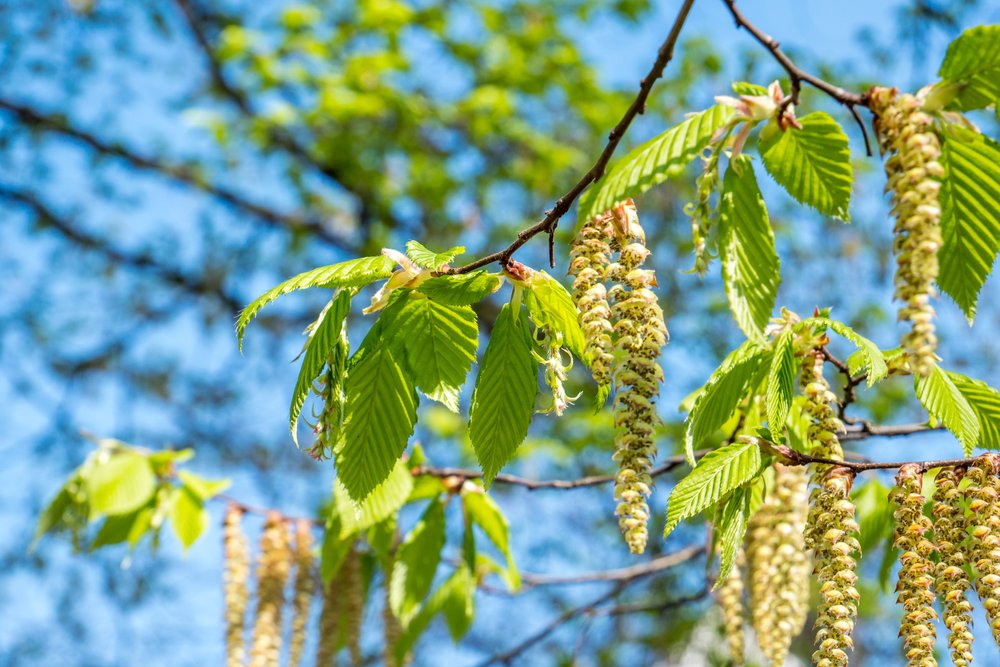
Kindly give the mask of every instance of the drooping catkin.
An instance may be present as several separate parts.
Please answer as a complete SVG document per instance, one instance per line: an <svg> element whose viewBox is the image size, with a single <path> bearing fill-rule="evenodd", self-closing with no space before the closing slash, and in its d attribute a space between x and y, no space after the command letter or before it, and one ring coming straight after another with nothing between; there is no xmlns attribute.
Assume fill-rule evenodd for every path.
<svg viewBox="0 0 1000 667"><path fill-rule="evenodd" d="M316 585L316 575L313 552L312 527L307 520L299 520L296 524L294 550L294 558L296 571L292 604L292 615L289 651L289 667L297 667L301 662L308 621Z"/></svg>
<svg viewBox="0 0 1000 667"><path fill-rule="evenodd" d="M753 626L762 652L776 666L783 665L793 640L803 630L808 612L808 601L811 564L804 543L804 532L808 508L807 475L803 467L774 464L774 484L760 508L751 519L747 547L749 559L750 593Z"/></svg>
<svg viewBox="0 0 1000 667"><path fill-rule="evenodd" d="M269 512L266 518L260 545L260 554L257 575L258 582L257 605L249 667L277 667L279 663L282 635L282 613L285 601L285 588L290 571L291 557L287 527L283 518L278 512Z"/></svg>
<svg viewBox="0 0 1000 667"><path fill-rule="evenodd" d="M591 373L599 386L610 386L613 360L611 312L604 283L611 253L610 242L612 238L611 213L604 213L593 218L584 224L574 241L570 253L570 273L575 277L573 282L574 296L586 342L586 353L590 361Z"/></svg>
<svg viewBox="0 0 1000 667"><path fill-rule="evenodd" d="M1000 455L991 454L980 457L968 470L965 476L970 482L965 492L972 518L969 545L969 561L974 568L976 589L985 611L995 641L1000 647Z"/></svg>
<svg viewBox="0 0 1000 667"><path fill-rule="evenodd" d="M905 654L908 664L913 667L937 667L934 652L936 633L934 623L937 618L933 605L935 596L932 590L935 567L929 556L935 551L935 545L927 536L932 527L931 520L923 514L925 499L922 493L922 472L917 464L909 464L901 467L896 477L896 485L890 494L890 500L895 504L894 516L895 520L894 545L900 552L899 558L900 566L896 590L898 594L897 602L903 606L903 616L899 632L904 641Z"/></svg>
<svg viewBox="0 0 1000 667"><path fill-rule="evenodd" d="M317 647L316 667L331 667L340 647L344 629L342 621L343 611L343 600L342 579L339 574L324 585L322 605L319 620L319 633Z"/></svg>
<svg viewBox="0 0 1000 667"><path fill-rule="evenodd" d="M243 667L246 656L244 641L245 627L245 617L249 596L247 585L250 571L250 555L248 542L241 529L243 509L232 503L227 509L224 521L224 554L225 564L224 587L227 659L227 667Z"/></svg>
<svg viewBox="0 0 1000 667"><path fill-rule="evenodd" d="M941 604L944 624L948 630L948 643L954 667L968 667L973 660L972 607L966 593L972 586L965 568L966 563L965 552L968 539L967 522L959 488L960 472L954 468L947 467L939 470L935 480L935 489L933 500L934 529L939 557L935 572L935 591Z"/></svg>
<svg viewBox="0 0 1000 667"><path fill-rule="evenodd" d="M894 215L896 219L894 249L896 256L895 297L906 304L899 311L899 319L910 322L911 330L901 341L912 360L912 370L923 377L930 373L936 362L935 352L937 344L934 322L935 311L930 301L936 294L934 285L939 269L937 254L942 242L940 225L941 211L939 196L944 170L939 161L941 153L940 141L933 130L933 118L921 109L922 101L920 97L908 94L898 94L895 89L873 88L869 94L870 107L877 117L876 127L883 152L888 154L885 164L887 188L892 194Z"/></svg>
<svg viewBox="0 0 1000 667"><path fill-rule="evenodd" d="M313 428L316 436L315 442L308 452L311 457L317 460L324 460L332 456L343 422L346 395L342 380L346 371L346 367L350 352L346 329L343 329L337 343L327 359L326 367L314 390L322 399L322 408L315 418L316 422Z"/></svg>
<svg viewBox="0 0 1000 667"><path fill-rule="evenodd" d="M744 649L745 645L745 638L744 627L745 623L744 602L744 588L742 572L745 566L745 555L741 549L737 555L735 561L726 578L719 586L716 592L716 599L722 615L724 628L730 659L734 667L741 667L745 661Z"/></svg>
<svg viewBox="0 0 1000 667"><path fill-rule="evenodd" d="M365 597L361 568L361 558L359 552L352 548L345 558L341 568L342 572L342 587L344 598L344 611L343 618L345 626L345 636L352 667L360 667L363 663L363 656L361 646L361 639Z"/></svg>
<svg viewBox="0 0 1000 667"><path fill-rule="evenodd" d="M617 364L615 375L618 390L614 404L615 438L615 459L619 466L615 488L620 529L632 553L643 553L647 542L649 510L646 499L650 495L652 462L656 454L653 432L657 417L654 402L659 393L659 384L663 379L663 372L658 362L659 355L668 338L662 310L651 287L656 286L655 271L641 268L649 253L633 202L629 200L613 209L616 245L619 249L618 261L609 265L606 274L614 284L608 292L614 329Z"/></svg>
<svg viewBox="0 0 1000 667"><path fill-rule="evenodd" d="M567 407L572 404L577 397L568 396L565 389L565 383L568 372L572 367L572 355L567 362L563 362L563 342L561 333L546 330L545 340L542 342L546 352L545 356L534 354L544 369L545 380L552 393L552 404L548 410L560 417Z"/></svg>

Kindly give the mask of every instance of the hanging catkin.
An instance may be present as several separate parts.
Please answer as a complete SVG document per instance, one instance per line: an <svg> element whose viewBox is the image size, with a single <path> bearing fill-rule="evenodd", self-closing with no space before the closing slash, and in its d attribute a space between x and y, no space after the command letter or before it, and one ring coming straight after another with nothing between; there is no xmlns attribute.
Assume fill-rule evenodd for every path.
<svg viewBox="0 0 1000 667"><path fill-rule="evenodd" d="M939 196L944 170L939 161L941 153L940 141L933 130L933 118L921 109L922 101L919 97L886 88L873 88L869 95L870 107L877 118L876 127L883 152L888 154L885 164L888 190L892 193L895 228L894 251L896 255L895 297L905 303L899 312L899 319L910 322L911 330L901 341L912 360L913 372L925 376L931 372L936 362L935 352L937 345L934 322L935 311L930 301L936 294L934 286L939 270L937 254L942 242L940 225L941 211Z"/></svg>
<svg viewBox="0 0 1000 667"><path fill-rule="evenodd" d="M742 550L737 555L736 559L726 578L720 585L716 593L716 598L722 614L725 634L730 659L734 667L741 667L745 661L744 649L745 645L744 587L742 573L745 563L745 556Z"/></svg>
<svg viewBox="0 0 1000 667"><path fill-rule="evenodd" d="M590 362L591 373L599 386L606 387L610 385L613 359L612 354L612 337L611 312L604 283L611 253L610 242L612 238L611 213L605 213L593 218L584 224L574 241L570 253L570 272L574 277L574 296L586 342L586 353Z"/></svg>
<svg viewBox="0 0 1000 667"><path fill-rule="evenodd" d="M278 667L280 655L282 632L282 612L285 601L285 588L289 574L291 559L287 526L282 516L276 512L269 512L265 521L260 547L260 556L257 575L258 583L258 597L249 667Z"/></svg>
<svg viewBox="0 0 1000 667"><path fill-rule="evenodd" d="M227 509L224 521L224 556L225 562L224 589L227 659L227 667L244 667L246 652L244 644L245 618L249 595L247 586L250 567L249 545L241 529L242 509L233 503Z"/></svg>
<svg viewBox="0 0 1000 667"><path fill-rule="evenodd" d="M972 518L969 544L969 561L974 568L976 589L982 604L995 641L1000 647L1000 455L983 455L965 474L970 483L965 492Z"/></svg>
<svg viewBox="0 0 1000 667"><path fill-rule="evenodd" d="M972 609L972 604L967 598L967 592L972 586L965 568L966 564L965 551L968 538L967 523L961 502L962 496L959 490L960 474L955 468L942 468L936 476L933 500L934 529L939 557L935 572L935 591L941 604L944 624L948 630L948 642L954 667L968 667L973 660Z"/></svg>
<svg viewBox="0 0 1000 667"><path fill-rule="evenodd" d="M344 602L344 614L345 634L352 667L361 667L363 660L361 645L362 624L364 609L364 582L362 578L360 554L353 547L348 553L341 567L342 575Z"/></svg>
<svg viewBox="0 0 1000 667"><path fill-rule="evenodd" d="M308 621L316 585L316 576L313 552L312 527L307 520L299 520L296 524L294 554L296 573L294 583L294 594L292 604L292 626L289 649L289 667L296 667L300 664L305 640Z"/></svg>

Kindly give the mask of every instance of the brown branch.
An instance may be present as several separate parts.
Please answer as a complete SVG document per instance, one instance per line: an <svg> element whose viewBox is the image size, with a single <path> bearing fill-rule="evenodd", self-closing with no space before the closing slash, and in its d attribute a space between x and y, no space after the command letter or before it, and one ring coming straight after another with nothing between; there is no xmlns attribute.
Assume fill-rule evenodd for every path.
<svg viewBox="0 0 1000 667"><path fill-rule="evenodd" d="M710 591L708 585L700 591L691 595L654 602L645 602L625 603L608 607L595 608L586 614L591 617L602 616L616 616L639 613L656 612L661 612L703 600L709 595Z"/></svg>
<svg viewBox="0 0 1000 667"><path fill-rule="evenodd" d="M942 427L931 428L925 424L876 425L862 419L859 428L849 430L840 435L840 440L846 441L866 439L870 437L898 437L943 430Z"/></svg>
<svg viewBox="0 0 1000 667"><path fill-rule="evenodd" d="M651 575L687 562L705 553L705 545L698 545L686 548L679 551L661 556L647 562L623 568L588 572L575 575L541 575L526 573L522 573L523 588L528 589L543 586L584 584L589 583L602 583L628 581Z"/></svg>
<svg viewBox="0 0 1000 667"><path fill-rule="evenodd" d="M586 174L567 192L557 200L555 204L540 221L518 233L516 239L504 249L481 258L463 266L449 269L443 272L450 274L463 274L496 262L506 265L514 253L530 239L540 233L553 234L560 220L583 191L602 177L613 154L635 118L644 112L647 100L655 83L662 75L665 68L673 56L675 47L694 0L685 0L679 11L667 37L659 49L656 60L648 73L641 81L639 92L623 116L609 134L608 141L598 159ZM554 266L553 260L550 239L550 262Z"/></svg>
<svg viewBox="0 0 1000 667"><path fill-rule="evenodd" d="M875 470L897 469L905 465L910 466L916 466L923 472L940 467L966 467L975 463L981 457L970 457L958 459L919 461L887 462L861 462L832 459L807 455L796 451L789 447L772 442L762 438L753 437L754 441L763 450L775 455L788 465L806 465L813 463L828 465L846 469L856 473Z"/></svg>
<svg viewBox="0 0 1000 667"><path fill-rule="evenodd" d="M22 125L55 133L83 144L100 154L107 155L123 160L135 168L158 174L183 185L209 194L235 209L252 215L273 227L306 231L325 242L350 251L355 250L341 238L329 230L318 220L281 212L251 201L234 191L210 182L192 166L187 164L173 164L141 154L118 143L109 142L89 132L73 126L60 116L44 113L23 104L5 99L0 99L0 109L12 113Z"/></svg>

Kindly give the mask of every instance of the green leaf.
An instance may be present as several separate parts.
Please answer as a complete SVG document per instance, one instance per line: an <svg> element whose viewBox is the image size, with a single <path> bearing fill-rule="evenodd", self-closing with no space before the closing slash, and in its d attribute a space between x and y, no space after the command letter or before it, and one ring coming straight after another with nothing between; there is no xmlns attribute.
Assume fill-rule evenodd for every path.
<svg viewBox="0 0 1000 667"><path fill-rule="evenodd" d="M178 471L178 476L182 483L193 493L203 501L207 501L221 493L230 487L231 483L229 479L212 480L208 480L185 470Z"/></svg>
<svg viewBox="0 0 1000 667"><path fill-rule="evenodd" d="M761 372L767 368L770 360L770 352L751 341L747 341L731 353L713 373L706 384L704 391L697 399L688 416L685 434L685 450L689 461L694 466L694 450L698 448L731 418L741 402L756 386Z"/></svg>
<svg viewBox="0 0 1000 667"><path fill-rule="evenodd" d="M171 523L175 534L186 551L198 538L207 527L209 518L202 499L197 493L186 485L184 485L173 492L174 497L170 513Z"/></svg>
<svg viewBox="0 0 1000 667"><path fill-rule="evenodd" d="M720 554L720 561L719 570L713 590L724 583L736 561L737 555L742 546L747 527L750 511L750 502L753 491L748 487L740 487L731 493L718 510L714 523L716 546Z"/></svg>
<svg viewBox="0 0 1000 667"><path fill-rule="evenodd" d="M732 118L734 111L728 106L717 105L699 113L694 114L676 126L636 148L614 164L599 182L584 193L579 204L579 220L587 220L611 208L617 203L631 196L636 196L658 184L681 173L686 165L704 150L715 133Z"/></svg>
<svg viewBox="0 0 1000 667"><path fill-rule="evenodd" d="M773 311L780 279L780 262L774 246L774 238L767 211L748 157L742 156L730 163L724 178L720 209L719 250L726 293L735 319L748 338L762 340L762 333Z"/></svg>
<svg viewBox="0 0 1000 667"><path fill-rule="evenodd" d="M463 565L457 569L450 579L442 587L444 594L442 605L442 609L452 640L456 643L462 639L471 626L474 616L474 596L476 588L475 579L470 569Z"/></svg>
<svg viewBox="0 0 1000 667"><path fill-rule="evenodd" d="M340 537L345 539L357 533L364 531L394 515L409 499L414 487L413 477L407 465L401 460L397 460L387 478L381 483L361 502L356 502L351 499L347 489L339 478L334 482L334 511L339 519Z"/></svg>
<svg viewBox="0 0 1000 667"><path fill-rule="evenodd" d="M455 306L471 305L477 303L499 289L503 281L499 274L493 274L483 270L459 275L445 275L431 278L422 283L416 290L440 303Z"/></svg>
<svg viewBox="0 0 1000 667"><path fill-rule="evenodd" d="M103 514L108 515L127 514L145 505L156 491L156 479L151 466L146 457L131 451L120 451L112 454L108 460L94 465L86 478L87 495L92 516Z"/></svg>
<svg viewBox="0 0 1000 667"><path fill-rule="evenodd" d="M350 311L351 295L348 291L341 291L330 301L313 324L307 340L305 354L295 386L290 406L289 425L294 442L298 445L297 432L297 424L305 401L312 390L314 381L321 375L330 357L335 355L345 333L344 324L347 316Z"/></svg>
<svg viewBox="0 0 1000 667"><path fill-rule="evenodd" d="M867 384L868 388L888 376L888 367L885 355L874 342L858 333L850 327L839 321L824 317L812 317L802 321L804 326L812 326L819 325L828 328L855 345L863 361L863 366L868 372ZM859 368L849 369L853 374Z"/></svg>
<svg viewBox="0 0 1000 667"><path fill-rule="evenodd" d="M762 471L762 459L759 447L753 441L733 443L710 452L700 460L696 468L677 484L668 499L667 519L664 536L669 535L680 522L705 510L738 487L749 481Z"/></svg>
<svg viewBox="0 0 1000 667"><path fill-rule="evenodd" d="M442 304L414 292L400 311L393 327L393 343L403 350L409 375L426 395L440 401L453 411L458 412L458 394L475 359L478 342L478 330L475 312L468 306L451 306Z"/></svg>
<svg viewBox="0 0 1000 667"><path fill-rule="evenodd" d="M798 369L798 364L795 357L794 334L791 330L785 330L775 342L773 355L768 376L766 394L766 412L769 426L776 436L782 433L791 405L795 390L795 380Z"/></svg>
<svg viewBox="0 0 1000 667"><path fill-rule="evenodd" d="M768 94L767 87L743 81L736 81L731 84L732 89L737 95L758 96L763 96Z"/></svg>
<svg viewBox="0 0 1000 667"><path fill-rule="evenodd" d="M346 538L342 537L339 520L334 516L328 519L321 549L320 570L322 580L325 586L335 577L353 545L353 537Z"/></svg>
<svg viewBox="0 0 1000 667"><path fill-rule="evenodd" d="M314 287L330 288L361 287L390 275L394 266L393 260L382 255L351 260L332 265L317 268L300 274L276 286L253 301L241 312L236 325L239 347L242 352L242 342L246 327L260 310L281 296L297 290Z"/></svg>
<svg viewBox="0 0 1000 667"><path fill-rule="evenodd" d="M823 112L815 112L800 118L801 129L790 127L785 131L775 128L774 132L762 134L760 145L761 156L766 170L794 199L823 213L848 222L853 173L848 139L842 128L830 115Z"/></svg>
<svg viewBox="0 0 1000 667"><path fill-rule="evenodd" d="M497 319L481 364L472 400L469 429L471 442L484 473L484 482L489 485L498 472L512 457L527 434L534 410L534 404L538 392L537 363L532 354L532 344L528 322L522 311L515 311L505 303Z"/></svg>
<svg viewBox="0 0 1000 667"><path fill-rule="evenodd" d="M941 225L942 243L938 256L940 265L938 284L943 291L951 296L961 308L971 324L975 316L979 292L990 274L1000 248L1000 145L984 136L953 125L945 134L941 160L946 172L940 195L942 211Z"/></svg>
<svg viewBox="0 0 1000 667"><path fill-rule="evenodd" d="M976 414L980 426L978 446L989 449L1000 449L1000 392L982 381L976 380L955 372L947 372L948 376Z"/></svg>
<svg viewBox="0 0 1000 667"><path fill-rule="evenodd" d="M490 540L504 556L506 560L507 569L505 577L512 591L520 587L520 576L513 559L509 541L509 524L501 509L492 498L476 485L467 484L463 487L462 494L463 507L467 517L475 524L479 526Z"/></svg>
<svg viewBox="0 0 1000 667"><path fill-rule="evenodd" d="M68 488L69 482L60 489L60 490L47 506L40 516L38 522L34 536L33 543L37 542L40 537L54 529L62 523L63 518L67 511L75 502Z"/></svg>
<svg viewBox="0 0 1000 667"><path fill-rule="evenodd" d="M347 390L346 411L343 440L336 454L336 464L339 479L353 500L362 501L388 477L405 449L416 422L417 396L389 347L381 344L364 357L351 372Z"/></svg>
<svg viewBox="0 0 1000 667"><path fill-rule="evenodd" d="M445 542L445 520L443 504L436 499L428 507L421 519L406 537L397 552L391 575L389 591L389 600L392 612L406 625L430 591Z"/></svg>
<svg viewBox="0 0 1000 667"><path fill-rule="evenodd" d="M524 303L532 320L537 326L550 329L551 331L562 335L563 345L578 358L586 362L586 343L583 331L579 323L578 311L571 295L561 283L544 271L536 271L531 278L529 289L524 291Z"/></svg>
<svg viewBox="0 0 1000 667"><path fill-rule="evenodd" d="M438 270L443 266L448 264L456 257L464 253L466 249L464 246L457 246L441 253L436 253L427 249L427 248L415 240L411 240L406 243L406 253L409 257L415 263L423 268L434 270Z"/></svg>
<svg viewBox="0 0 1000 667"><path fill-rule="evenodd" d="M966 455L969 456L979 440L980 430L978 417L968 401L957 387L948 373L936 365L927 377L915 376L915 390L919 400L933 418L941 423L956 436L962 445Z"/></svg>
<svg viewBox="0 0 1000 667"><path fill-rule="evenodd" d="M966 30L950 44L938 75L947 82L958 82L964 85L954 102L954 109L965 110L983 108L1000 100L1000 25L983 25Z"/></svg>

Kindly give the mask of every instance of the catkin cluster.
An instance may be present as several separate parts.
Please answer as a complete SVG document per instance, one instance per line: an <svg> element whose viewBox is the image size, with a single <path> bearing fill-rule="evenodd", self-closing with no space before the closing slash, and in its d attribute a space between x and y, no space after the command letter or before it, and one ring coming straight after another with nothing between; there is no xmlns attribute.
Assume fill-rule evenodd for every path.
<svg viewBox="0 0 1000 667"><path fill-rule="evenodd" d="M905 303L899 313L899 319L910 322L911 329L902 342L912 360L912 371L925 376L935 367L937 340L933 319L936 312L930 302L935 295L934 283L938 274L937 252L942 243L940 225L941 211L939 194L944 171L939 161L941 152L940 142L933 129L933 118L921 109L922 101L918 96L897 93L894 89L874 88L870 93L870 107L877 117L877 131L883 152L889 154L884 167L888 178L887 188L892 194L894 215L896 219L894 249L896 256L895 297Z"/></svg>
<svg viewBox="0 0 1000 667"><path fill-rule="evenodd" d="M574 296L586 342L586 353L590 361L591 371L597 385L610 386L613 360L611 313L604 282L611 254L610 242L613 237L610 212L595 217L584 224L573 243L570 253L570 273L575 277L573 282Z"/></svg>
<svg viewBox="0 0 1000 667"><path fill-rule="evenodd" d="M283 517L279 513L270 512L266 518L260 545L260 557L258 567L258 579L257 604L250 658L250 667L278 667L280 654L282 634L282 615L285 599L285 587L290 572L291 556L287 527Z"/></svg>
<svg viewBox="0 0 1000 667"><path fill-rule="evenodd" d="M983 455L965 474L969 485L965 491L971 515L971 538L968 543L968 556L975 573L975 584L978 595L986 612L986 616L995 640L1000 646L1000 455Z"/></svg>
<svg viewBox="0 0 1000 667"><path fill-rule="evenodd" d="M774 485L760 508L754 515L748 528L747 550L749 566L751 618L759 646L772 665L779 667L783 664L793 639L802 631L808 612L810 562L804 543L804 533L807 511L807 476L803 467L774 464Z"/></svg>
<svg viewBox="0 0 1000 667"><path fill-rule="evenodd" d="M242 509L236 505L229 505L224 520L224 557L225 561L224 580L224 591L227 657L227 667L243 667L245 660L245 648L244 644L245 618L249 595L247 585L250 572L250 555L248 542L241 529Z"/></svg>
<svg viewBox="0 0 1000 667"><path fill-rule="evenodd" d="M744 629L745 621L743 598L744 592L744 585L741 571L745 564L745 553L741 550L737 555L736 560L724 581L720 584L716 594L716 598L722 614L724 628L730 660L735 667L743 665L745 661L744 649L745 643Z"/></svg>
<svg viewBox="0 0 1000 667"><path fill-rule="evenodd" d="M314 565L312 532L310 522L300 519L296 524L294 550L294 560L296 570L292 603L292 630L290 638L289 659L289 667L297 667L301 662L312 601L316 586L316 574Z"/></svg>
<svg viewBox="0 0 1000 667"><path fill-rule="evenodd" d="M927 536L932 530L932 522L923 512L925 499L922 493L922 474L918 465L905 465L899 469L896 479L896 485L889 497L895 505L894 546L900 550L900 566L896 590L898 594L897 602L903 606L903 616L899 633L904 641L904 649L908 664L914 667L937 667L934 652L936 633L934 623L937 618L933 605L935 597L933 590L935 566L930 557L935 550L935 545Z"/></svg>
<svg viewBox="0 0 1000 667"><path fill-rule="evenodd" d="M966 667L972 663L972 606L965 594L972 586L965 568L966 564L965 552L968 539L967 522L959 488L960 472L953 468L942 468L936 476L932 511L939 558L935 572L935 592L941 603L944 624L948 631L948 641L953 664L957 667Z"/></svg>
<svg viewBox="0 0 1000 667"><path fill-rule="evenodd" d="M632 553L643 553L648 537L647 527L649 511L646 499L650 493L652 464L656 454L653 432L657 418L654 402L664 375L657 360L668 336L661 308L651 287L656 286L655 271L641 268L649 254L634 204L629 200L613 209L615 244L619 251L618 260L608 266L606 276L614 284L608 292L615 338L616 367L615 377L618 388L614 406L615 434L615 458L619 466L615 487L620 528Z"/></svg>
<svg viewBox="0 0 1000 667"><path fill-rule="evenodd" d="M361 649L361 626L364 601L364 583L362 579L360 556L356 549L350 548L336 574L324 587L322 606L319 619L319 633L316 662L316 667L329 667L333 665L339 651L346 643L350 654L350 664L354 667L360 667L363 661Z"/></svg>
<svg viewBox="0 0 1000 667"><path fill-rule="evenodd" d="M697 202L688 203L684 209L685 214L689 216L691 220L692 241L695 258L695 264L692 270L700 275L705 275L711 259L707 243L710 229L715 212L711 202L711 196L718 188L718 153L713 151L710 157L706 159L703 171L696 180Z"/></svg>

